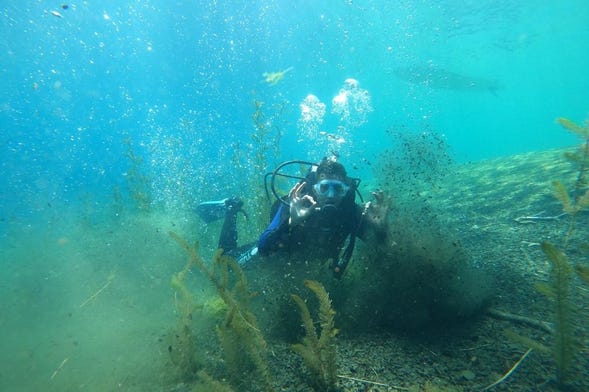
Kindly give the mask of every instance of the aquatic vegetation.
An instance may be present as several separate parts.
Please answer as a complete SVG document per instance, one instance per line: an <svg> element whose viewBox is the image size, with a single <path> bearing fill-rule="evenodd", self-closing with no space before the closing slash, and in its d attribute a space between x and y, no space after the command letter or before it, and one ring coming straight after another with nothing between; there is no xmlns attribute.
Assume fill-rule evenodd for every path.
<svg viewBox="0 0 589 392"><path fill-rule="evenodd" d="M577 273L582 280L589 284L589 267L584 266L580 265L577 265L576 268Z"/></svg>
<svg viewBox="0 0 589 392"><path fill-rule="evenodd" d="M553 327L547 326L546 324L525 318L519 320L513 316L508 318L513 321L523 322L549 332L553 338L552 346L548 347L540 342L507 330L506 335L511 339L525 345L530 348L509 373L502 377L501 381L507 378L513 371L533 349L546 354L552 354L556 367L556 378L560 386L566 386L571 379L574 360L580 349L579 343L575 337L575 317L577 310L572 299L573 270L565 253L554 245L548 242L542 242L542 249L551 263L550 280L549 284L541 282L535 284L536 289L548 297L554 305L553 310ZM534 321L535 325L530 322Z"/></svg>
<svg viewBox="0 0 589 392"><path fill-rule="evenodd" d="M569 379L572 362L579 348L574 336L573 316L574 312L574 306L571 300L571 286L573 275L573 271L564 252L548 242L542 243L542 249L552 264L551 277L551 285L536 284L537 289L553 300L554 304L554 339L551 351L556 364L557 372L557 378L560 384L565 384Z"/></svg>
<svg viewBox="0 0 589 392"><path fill-rule="evenodd" d="M563 211L568 217L568 226L559 246L547 241L541 244L542 250L551 263L550 280L549 284L541 282L536 284L536 289L551 299L554 306L552 310L554 323L553 340L551 348L547 349L541 344L526 338L516 336L515 339L523 342L530 347L538 348L542 351L551 353L556 365L556 375L559 385L566 386L572 377L572 365L580 350L580 345L575 336L575 326L578 310L573 301L573 278L575 269L582 280L588 281L587 266L577 265L574 269L569 260L567 253L569 245L575 231L576 220L579 212L586 210L589 206L589 183L586 175L589 170L589 123L582 127L565 118L558 118L557 122L567 130L572 132L583 139L583 145L575 152L567 153L563 156L576 167L577 173L571 192L567 188L565 183L559 180L553 181L554 195L560 201Z"/></svg>
<svg viewBox="0 0 589 392"><path fill-rule="evenodd" d="M183 269L179 272L173 275L171 279L171 285L177 294L175 303L177 312L180 316L178 325L176 331L172 334L168 343L168 349L172 362L175 366L179 376L182 380L190 382L194 380L197 373L203 366L203 359L199 356L198 346L192 328L194 311L201 307L196 301L194 297L186 285L186 277L189 273L193 265L193 260L189 259Z"/></svg>
<svg viewBox="0 0 589 392"><path fill-rule="evenodd" d="M253 293L249 291L246 276L234 260L218 253L211 264L206 263L198 254L198 244L190 245L177 234L170 232L170 236L188 253L189 259L183 270L173 276L172 284L178 294L177 307L183 316L180 327L175 335L174 350L170 352L174 363L184 374L183 379L191 383L195 391L204 390L230 391L232 387L236 390L252 390L269 391L274 390L267 355L267 345L250 304ZM319 304L318 313L320 331L316 330L315 325L305 301L295 294L290 296L299 307L306 335L301 343L293 345L293 350L301 355L309 371L310 377L309 382L316 391L335 391L337 378L335 337L338 331L334 327L334 312L329 295L323 286L317 281L305 281L304 283L315 295ZM202 355L197 353L199 349L194 330L190 325L196 309L201 310L200 315L216 319L216 333L225 366L221 369L208 366ZM199 269L212 284L218 295L217 300L209 300L202 303L196 303L194 295L186 285L185 280L193 266ZM281 309L294 314L295 306L290 307L280 304ZM282 327L291 327L297 323L287 326L282 323ZM229 379L229 384L220 380ZM207 334L205 330L198 334ZM187 350L193 350L192 356ZM276 317L275 312L269 317Z"/></svg>
<svg viewBox="0 0 589 392"><path fill-rule="evenodd" d="M589 208L589 181L588 177L589 167L589 121L582 127L567 119L558 117L557 122L567 130L575 134L583 140L583 144L574 152L565 153L564 157L576 167L578 173L572 191L572 197L563 182L559 181L554 181L555 196L561 202L564 212L569 213L569 226L563 241L563 248L566 249L575 227L576 219L578 213Z"/></svg>
<svg viewBox="0 0 589 392"><path fill-rule="evenodd" d="M332 307L329 295L321 283L307 279L303 284L315 294L319 302L319 309L318 313L319 317L320 333L318 337L315 325L308 308L304 300L296 294L290 295L300 309L301 317L306 334L302 342L292 346L293 350L301 356L311 376L310 383L315 391L332 391L336 390L337 375L335 338L338 332L334 325L334 320L335 312Z"/></svg>
<svg viewBox="0 0 589 392"><path fill-rule="evenodd" d="M566 252L574 231L578 212L586 210L589 206L589 184L587 176L589 169L589 123L582 127L565 118L558 118L557 122L567 130L572 132L583 140L583 144L576 152L565 154L565 158L575 165L578 172L571 194L566 188L562 181L553 181L556 198L561 202L563 209L569 216L569 224L560 248L548 242L542 243L542 249L552 264L551 278L553 286L537 285L541 292L554 299L554 313L555 333L552 353L557 367L557 378L560 384L565 384L569 380L571 364L580 349L579 345L574 338L574 320L575 308L571 299L571 289L573 274L573 269L568 260ZM576 269L582 279L587 268L586 266L578 265Z"/></svg>
<svg viewBox="0 0 589 392"><path fill-rule="evenodd" d="M561 182L557 181L554 184L556 196L561 202L563 206L563 210L570 215L570 221L563 247L566 248L575 226L576 217L579 212L589 209L589 180L586 175L589 171L589 120L586 121L585 126L582 127L567 119L560 118L556 120L566 129L572 132L582 139L583 143L576 152L565 154L565 158L577 166L578 170L578 174L575 182L573 199L570 198L569 193ZM576 264L575 269L580 279L589 285L589 266ZM589 251L589 244L585 243L578 246L579 250Z"/></svg>
<svg viewBox="0 0 589 392"><path fill-rule="evenodd" d="M198 371L198 381L192 385L191 392L234 392L235 390L225 382L220 381L216 380L204 371Z"/></svg>
<svg viewBox="0 0 589 392"><path fill-rule="evenodd" d="M249 385L257 385L262 391L273 391L271 376L267 359L266 344L254 315L250 310L249 301L253 294L249 291L245 275L237 263L231 258L223 255L219 252L215 255L212 266L208 266L200 256L198 252L198 242L192 246L175 233L169 232L170 236L188 253L189 259L186 271L194 265L208 278L227 307L224 318L217 326L217 334L223 353L224 360L227 367L232 384L241 389L240 386ZM183 278L184 274L178 278Z"/></svg>
<svg viewBox="0 0 589 392"><path fill-rule="evenodd" d="M136 207L141 211L146 212L150 210L153 198L151 193L149 176L145 174L142 167L143 163L143 158L136 154L133 148L132 142L130 138L125 138L124 143L127 147L125 154L129 162L129 168L127 171L126 179L129 193L131 198L136 203Z"/></svg>
<svg viewBox="0 0 589 392"><path fill-rule="evenodd" d="M270 164L274 164L278 159L280 142L283 132L282 120L284 113L285 107L284 103L273 108L273 114L268 118L265 111L265 107L263 102L258 100L254 100L254 111L252 115L254 130L251 136L252 144L251 159L247 163L248 172L244 176L250 179L249 189L253 196L247 201L251 205L257 220L256 222L261 229L267 225L270 214L270 201L266 198L263 186L262 176L269 171Z"/></svg>
<svg viewBox="0 0 589 392"><path fill-rule="evenodd" d="M268 159L276 157L278 154L278 147L280 135L280 129L272 126L271 122L268 121L264 112L264 104L262 101L254 100L254 107L255 109L252 115L252 119L254 127L254 131L251 135L251 138L254 145L253 158L253 163L252 161L254 172L261 174L267 172L269 166ZM275 130L277 134L275 139L270 138Z"/></svg>

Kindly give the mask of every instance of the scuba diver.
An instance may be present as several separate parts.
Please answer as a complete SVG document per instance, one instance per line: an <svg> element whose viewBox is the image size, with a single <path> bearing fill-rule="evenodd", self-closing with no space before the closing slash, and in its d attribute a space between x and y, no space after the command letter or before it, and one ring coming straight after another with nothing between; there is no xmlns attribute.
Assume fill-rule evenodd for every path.
<svg viewBox="0 0 589 392"><path fill-rule="evenodd" d="M389 202L382 191L373 192L374 201L361 204L356 203L355 199L358 192L359 179L348 177L345 168L333 158L324 158L319 164L302 161L290 161L284 163L266 177L271 176L271 191L277 199L273 206L271 222L255 243L237 247L237 216L240 211L248 218L243 209L243 201L236 197L229 198L218 201L201 203L197 208L197 212L207 223L225 217L219 240L218 246L225 254L235 258L242 267L253 258L281 254L296 255L304 260L317 258L331 261L330 267L335 277L340 279L353 254L356 237L365 241L371 236L378 243L382 243L387 235L387 217L389 209ZM299 179L298 183L292 188L287 196L280 197L275 188L275 180L277 176ZM284 174L281 170L291 164L308 164L311 168L305 178Z"/></svg>

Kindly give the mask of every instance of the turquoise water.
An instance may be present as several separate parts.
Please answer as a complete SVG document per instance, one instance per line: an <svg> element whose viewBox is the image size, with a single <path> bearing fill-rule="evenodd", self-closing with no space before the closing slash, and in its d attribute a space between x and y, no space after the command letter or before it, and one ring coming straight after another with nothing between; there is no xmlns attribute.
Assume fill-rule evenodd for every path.
<svg viewBox="0 0 589 392"><path fill-rule="evenodd" d="M582 124L589 115L589 60L589 4L585 1L538 2L506 1L194 1L107 1L95 2L8 1L1 5L0 46L0 229L1 361L0 390L145 390L145 383L162 387L169 381L156 375L168 356L158 337L175 322L174 294L169 278L183 267L185 257L166 235L169 229L200 240L206 257L213 253L219 227L205 227L193 214L197 202L233 194L254 195L261 191L262 175L284 159L317 159L335 152L353 176L361 176L366 184L377 183L375 169L384 150L397 148L404 135L419 135L445 147L440 156L462 163L574 145L578 141L554 122L560 116ZM260 224L245 234L254 236L264 226Z"/></svg>

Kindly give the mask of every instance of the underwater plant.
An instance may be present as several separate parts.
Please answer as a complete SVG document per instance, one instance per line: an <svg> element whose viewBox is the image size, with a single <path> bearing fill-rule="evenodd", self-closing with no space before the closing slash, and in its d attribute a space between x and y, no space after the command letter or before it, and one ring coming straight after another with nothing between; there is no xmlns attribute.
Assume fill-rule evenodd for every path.
<svg viewBox="0 0 589 392"><path fill-rule="evenodd" d="M553 182L556 197L561 203L564 212L568 214L569 220L568 227L560 248L548 242L542 243L542 249L552 264L551 278L552 286L539 284L535 286L543 293L554 300L554 321L555 331L552 352L557 368L557 378L560 385L565 385L570 376L572 362L580 349L579 344L574 337L574 321L575 307L571 299L571 288L574 268L569 263L566 252L575 229L578 213L589 208L589 184L587 176L589 169L589 121L582 127L565 118L558 118L557 122L564 128L582 139L583 143L577 151L565 154L564 158L576 166L577 176L570 194L563 182L557 180ZM580 277L584 280L584 274L587 270L587 266L577 265L576 270Z"/></svg>
<svg viewBox="0 0 589 392"><path fill-rule="evenodd" d="M179 272L173 275L171 279L171 285L177 294L175 303L177 312L179 315L179 322L175 332L172 334L168 343L168 349L172 362L177 370L180 378L184 381L190 382L194 381L197 373L202 368L204 363L197 350L198 346L192 328L194 311L202 306L196 302L194 297L189 289L186 285L186 277L189 273L193 265L193 260L189 259L183 269Z"/></svg>
<svg viewBox="0 0 589 392"><path fill-rule="evenodd" d="M537 290L544 294L554 302L554 330L552 347L550 351L555 361L557 373L557 379L560 385L564 385L568 380L570 375L572 362L578 348L578 344L574 337L573 316L575 309L571 297L571 290L573 270L569 263L565 253L549 242L542 242L542 249L552 264L550 285L538 283L536 285Z"/></svg>
<svg viewBox="0 0 589 392"><path fill-rule="evenodd" d="M582 280L589 284L589 267L584 266L580 265L577 265L576 268L577 273Z"/></svg>
<svg viewBox="0 0 589 392"><path fill-rule="evenodd" d="M252 120L254 129L251 135L252 144L251 159L248 159L247 165L248 171L244 177L250 179L249 189L253 196L248 202L255 207L255 211L258 227L263 228L268 222L271 204L265 195L262 179L264 174L269 171L270 164L278 160L280 143L283 133L282 119L284 115L286 104L283 103L271 108L272 112L271 116L267 117L266 112L266 108L264 102L258 100L254 100L254 111L252 115Z"/></svg>
<svg viewBox="0 0 589 392"><path fill-rule="evenodd" d="M329 295L321 283L311 280L307 280L303 283L315 294L319 302L319 308L318 312L319 318L320 332L318 336L314 322L307 306L304 300L296 294L292 294L291 297L299 307L301 313L301 317L306 334L301 343L294 344L291 348L301 356L310 374L310 383L314 390L319 391L335 391L337 378L336 353L336 349L335 338L338 332L334 325L334 320L335 312L332 307Z"/></svg>
<svg viewBox="0 0 589 392"><path fill-rule="evenodd" d="M226 306L224 320L217 325L217 335L222 349L224 361L227 366L232 383L241 391L245 385L256 385L261 391L273 391L266 349L267 345L258 325L256 318L250 309L249 300L252 296L248 288L246 277L236 261L217 252L210 268L198 254L198 242L192 246L174 232L169 232L170 236L188 253L189 257L187 268L194 265L207 277Z"/></svg>
<svg viewBox="0 0 589 392"><path fill-rule="evenodd" d="M578 136L583 140L583 144L574 152L568 152L564 154L565 159L575 165L578 173L572 191L572 197L563 182L557 180L553 182L556 198L561 202L563 209L569 216L569 225L563 241L562 247L566 249L574 231L576 220L578 213L589 208L589 181L588 177L589 169L589 119L586 123L584 128L567 119L558 117L557 121L562 127Z"/></svg>
<svg viewBox="0 0 589 392"><path fill-rule="evenodd" d="M552 302L554 306L552 310L554 328L552 328L553 342L550 349L536 341L510 333L514 339L540 351L552 353L556 368L556 378L559 386L565 387L569 384L572 374L572 366L580 350L580 343L575 337L575 320L578 310L572 299L573 281L575 269L582 280L589 281L587 274L587 267L579 264L573 268L570 262L567 252L576 227L576 221L579 213L588 209L589 205L589 184L587 176L589 169L589 121L582 127L565 118L558 118L557 121L562 127L580 137L584 142L577 151L564 153L564 157L575 166L577 173L571 192L562 181L558 180L553 181L554 196L560 201L563 211L568 217L567 229L559 246L547 241L542 242L541 248L551 264L550 279L549 283L540 282L535 285L537 290L548 297Z"/></svg>
<svg viewBox="0 0 589 392"><path fill-rule="evenodd" d="M216 380L204 371L198 371L198 381L192 385L191 392L233 392L236 391L224 382Z"/></svg>
<svg viewBox="0 0 589 392"><path fill-rule="evenodd" d="M129 168L127 171L126 179L130 195L136 204L139 211L146 212L150 210L153 197L152 196L150 186L150 178L142 171L143 158L135 153L132 142L130 138L126 138L123 142L127 147L125 154L129 162Z"/></svg>

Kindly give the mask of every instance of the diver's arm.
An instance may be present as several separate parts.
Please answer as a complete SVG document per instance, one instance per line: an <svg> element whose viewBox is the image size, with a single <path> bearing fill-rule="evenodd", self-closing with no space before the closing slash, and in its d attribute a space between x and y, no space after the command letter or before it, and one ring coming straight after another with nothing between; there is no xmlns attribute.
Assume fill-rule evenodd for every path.
<svg viewBox="0 0 589 392"><path fill-rule="evenodd" d="M278 250L280 247L280 241L284 234L288 232L289 224L288 213L286 213L286 207L281 203L271 222L258 239L258 249L261 255L267 255L274 251Z"/></svg>

